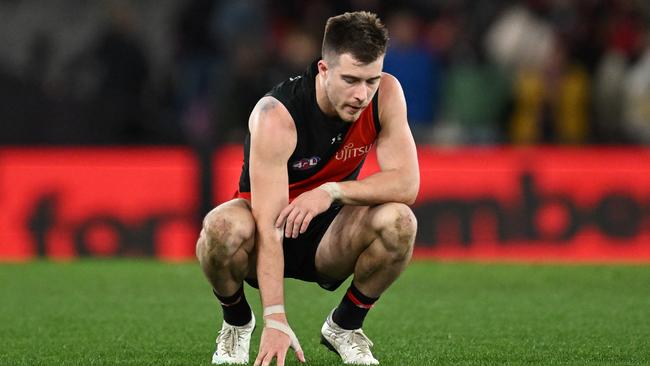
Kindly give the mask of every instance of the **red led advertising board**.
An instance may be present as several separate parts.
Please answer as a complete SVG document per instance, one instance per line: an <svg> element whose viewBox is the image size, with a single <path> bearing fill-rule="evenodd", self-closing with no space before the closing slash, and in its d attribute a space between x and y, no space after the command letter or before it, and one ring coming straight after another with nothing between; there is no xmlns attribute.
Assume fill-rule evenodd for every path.
<svg viewBox="0 0 650 366"><path fill-rule="evenodd" d="M79 149L41 148L37 149L0 149L0 260L23 260L38 256L63 259L79 256L156 256L168 260L192 258L194 249L190 242L195 240L198 233L194 218L197 201L197 166L191 152L179 149L99 148Z"/></svg>
<svg viewBox="0 0 650 366"><path fill-rule="evenodd" d="M421 176L420 194L413 209L418 219L416 256L443 259L618 262L650 262L650 148L489 148L449 149L418 147ZM172 148L0 148L0 260L25 260L41 256L60 259L82 256L154 256L168 260L192 260L200 220L196 213L199 206L199 164L190 150ZM241 146L233 144L214 153L213 188L216 204L230 199L237 186L243 156ZM378 170L375 154L370 154L361 177Z"/></svg>
<svg viewBox="0 0 650 366"><path fill-rule="evenodd" d="M537 148L533 149L475 149L456 151L425 149L419 151L422 181L418 202L414 209L419 221L418 241L420 253L445 258L512 259L559 261L650 261L650 150L606 148L594 149L560 148Z"/></svg>

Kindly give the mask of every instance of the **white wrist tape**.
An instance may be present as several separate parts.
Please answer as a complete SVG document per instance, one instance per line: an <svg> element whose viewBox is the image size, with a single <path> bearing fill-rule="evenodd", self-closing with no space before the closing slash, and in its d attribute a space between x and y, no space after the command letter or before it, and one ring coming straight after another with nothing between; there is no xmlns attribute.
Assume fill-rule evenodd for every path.
<svg viewBox="0 0 650 366"><path fill-rule="evenodd" d="M278 305L274 305L270 306L264 308L263 312L263 316L267 316L273 314L281 314L285 313L285 310L283 305L279 304Z"/></svg>
<svg viewBox="0 0 650 366"><path fill-rule="evenodd" d="M319 186L318 188L325 190L330 196L333 200L340 200L342 195L341 190L339 186L336 182L328 182Z"/></svg>
<svg viewBox="0 0 650 366"><path fill-rule="evenodd" d="M299 352L303 351L296 336L292 329L288 325L278 321L271 319L265 319L265 327L266 327L278 330L286 334L290 338L291 342L291 347L294 351Z"/></svg>

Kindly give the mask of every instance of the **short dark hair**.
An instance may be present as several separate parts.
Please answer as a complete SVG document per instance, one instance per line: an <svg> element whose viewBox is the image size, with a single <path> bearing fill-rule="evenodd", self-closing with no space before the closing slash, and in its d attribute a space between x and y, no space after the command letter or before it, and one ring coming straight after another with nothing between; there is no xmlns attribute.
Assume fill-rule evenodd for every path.
<svg viewBox="0 0 650 366"><path fill-rule="evenodd" d="M343 14L329 18L326 24L323 40L322 49L322 57L333 54L338 55L349 53L357 60L365 64L371 63L378 59L381 55L385 54L388 40L388 31L376 14L364 11L348 12Z"/></svg>

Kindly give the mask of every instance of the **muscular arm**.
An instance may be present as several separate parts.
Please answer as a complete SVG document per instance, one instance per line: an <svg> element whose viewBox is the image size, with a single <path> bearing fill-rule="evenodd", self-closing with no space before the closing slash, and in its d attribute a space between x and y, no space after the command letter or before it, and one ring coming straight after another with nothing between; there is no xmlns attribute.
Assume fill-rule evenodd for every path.
<svg viewBox="0 0 650 366"><path fill-rule="evenodd" d="M258 102L251 115L249 122L249 126L251 133L250 166L252 212L255 219L257 229L256 236L258 253L257 266L257 274L263 307L284 303L283 280L283 271L284 265L282 243L282 230L275 227L274 223L280 212L288 203L288 183L287 162L296 145L296 132L290 115L284 106L275 99L270 97L264 97ZM275 314L276 319L287 322L284 314Z"/></svg>
<svg viewBox="0 0 650 366"><path fill-rule="evenodd" d="M256 223L257 275L263 308L284 304L284 293L283 282L284 262L282 242L282 230L275 227L275 222L280 212L288 204L288 181L287 162L296 145L296 130L290 115L284 106L272 97L264 97L258 103L250 116L249 127L251 133L250 156L251 201L253 214ZM288 346L293 347L299 360L305 362L304 355L295 336L287 324L287 319L284 313L265 314L265 326L262 332L259 351L254 366L267 365L275 358L279 366L283 366ZM282 326L278 328L274 322Z"/></svg>
<svg viewBox="0 0 650 366"><path fill-rule="evenodd" d="M419 188L419 169L415 144L407 121L406 104L403 92L399 83L394 77L385 73L382 78L379 94L379 117L382 124L382 128L377 140L377 155L380 171L361 180L336 183L330 183L325 187L332 197L345 204L354 205L371 205L389 202L399 202L411 204L415 201Z"/></svg>

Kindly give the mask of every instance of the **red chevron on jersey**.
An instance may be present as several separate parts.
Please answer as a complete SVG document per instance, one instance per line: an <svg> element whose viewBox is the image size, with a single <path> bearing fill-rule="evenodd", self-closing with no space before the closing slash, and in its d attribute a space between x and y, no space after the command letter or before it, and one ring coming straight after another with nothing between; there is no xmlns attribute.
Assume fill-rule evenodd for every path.
<svg viewBox="0 0 650 366"><path fill-rule="evenodd" d="M296 182L289 185L289 199L293 199L302 193L313 189L327 182L337 182L341 181L352 174L363 162L367 154L371 149L377 137L377 132L375 128L372 104L362 112L359 118L355 121L345 137L343 142L333 158L326 162L325 165L319 172L305 180Z"/></svg>
<svg viewBox="0 0 650 366"><path fill-rule="evenodd" d="M289 184L289 199L292 200L300 194L318 187L322 184L328 182L339 182L351 176L360 166L376 141L377 133L375 126L375 117L373 111L372 102L362 113L358 119L353 123L335 155L326 162L322 169L315 174L306 179ZM236 197L251 199L251 192L237 192Z"/></svg>

